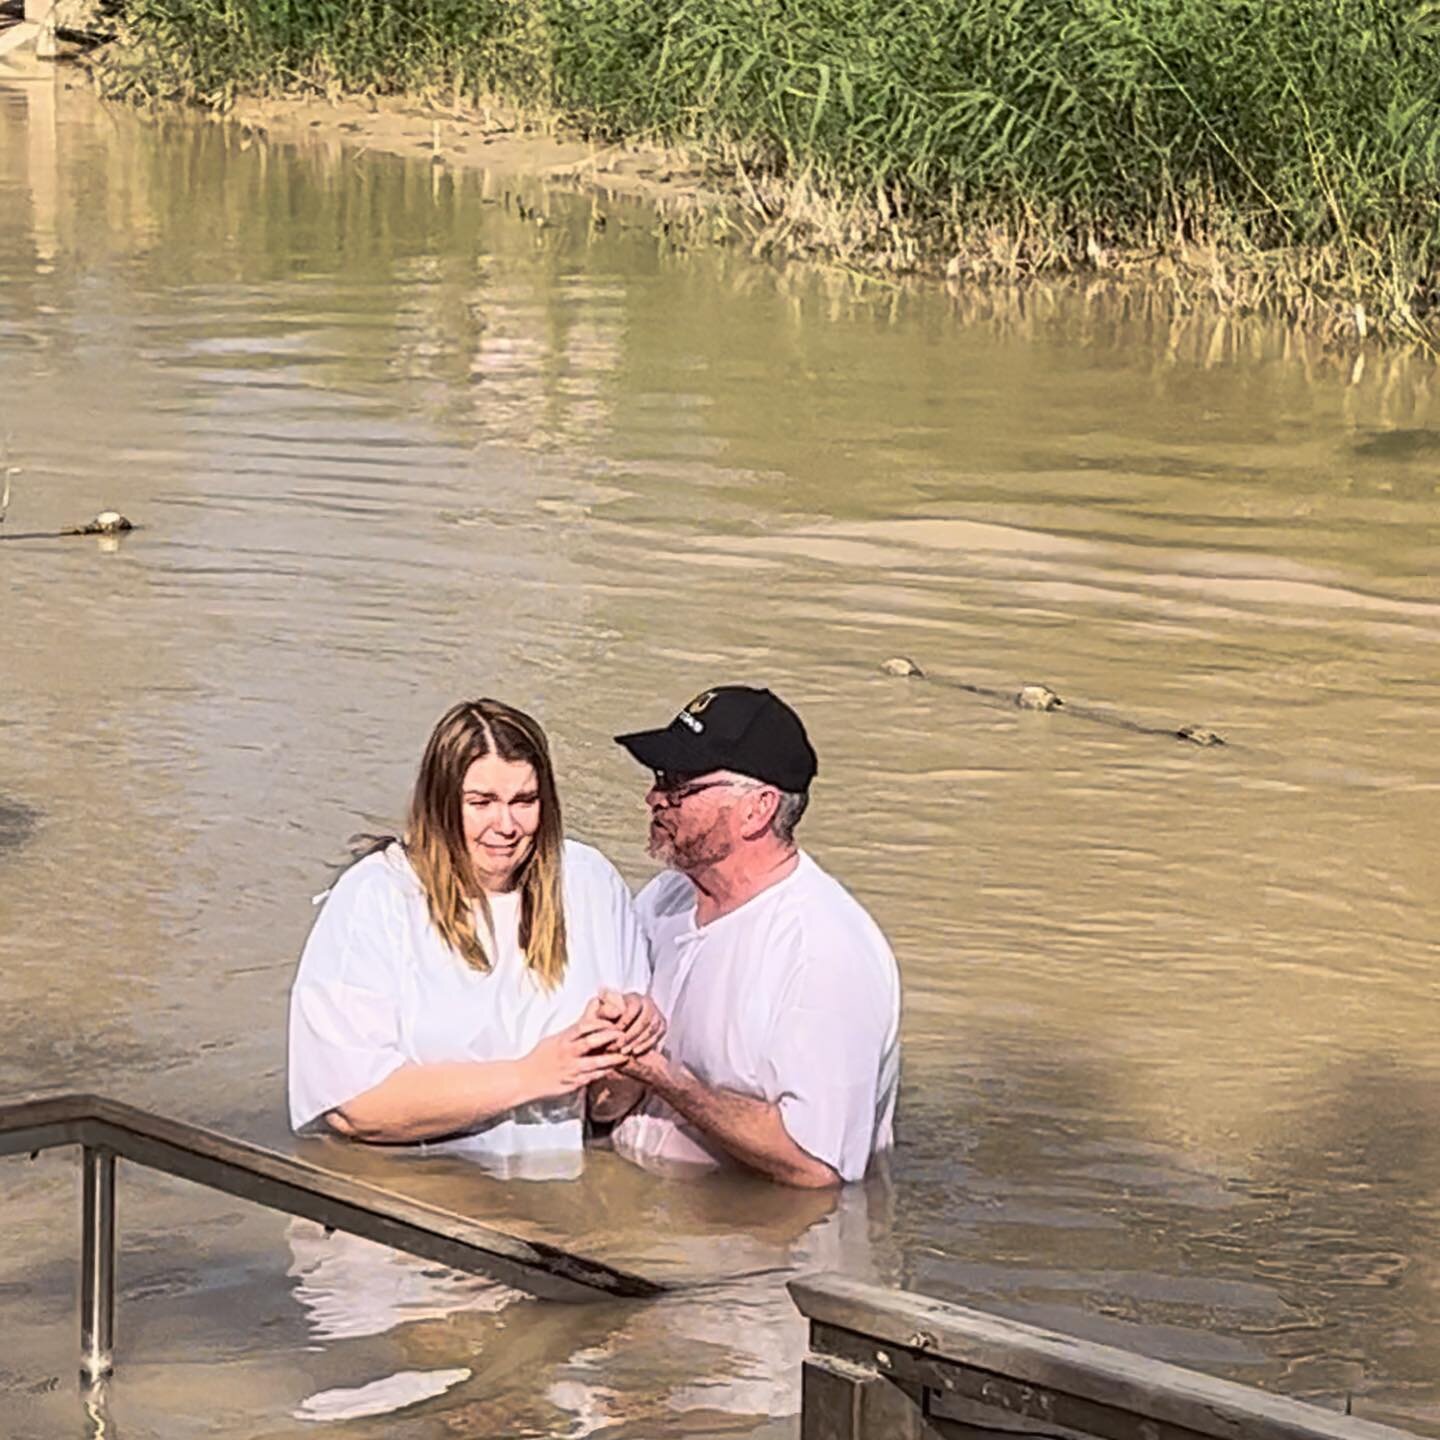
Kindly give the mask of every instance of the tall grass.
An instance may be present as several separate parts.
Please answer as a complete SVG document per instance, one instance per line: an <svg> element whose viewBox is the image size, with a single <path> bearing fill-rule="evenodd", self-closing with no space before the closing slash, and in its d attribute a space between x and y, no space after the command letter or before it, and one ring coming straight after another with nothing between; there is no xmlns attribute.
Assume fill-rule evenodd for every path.
<svg viewBox="0 0 1440 1440"><path fill-rule="evenodd" d="M176 99L224 109L242 95L294 90L390 94L440 89L462 92L506 91L525 101L538 101L545 93L547 69L539 8L525 0L127 0L119 43L99 58L96 68L102 88L133 99Z"/></svg>
<svg viewBox="0 0 1440 1440"><path fill-rule="evenodd" d="M1011 273L1164 255L1211 274L1211 283L1365 328L1428 332L1440 297L1440 0L463 0L129 0L130 31L152 91L220 101L241 89L318 81L351 89L482 88L555 109L596 135L680 140L741 161L763 207L788 213L793 242L884 251L892 264L950 261L952 270L1003 262Z"/></svg>

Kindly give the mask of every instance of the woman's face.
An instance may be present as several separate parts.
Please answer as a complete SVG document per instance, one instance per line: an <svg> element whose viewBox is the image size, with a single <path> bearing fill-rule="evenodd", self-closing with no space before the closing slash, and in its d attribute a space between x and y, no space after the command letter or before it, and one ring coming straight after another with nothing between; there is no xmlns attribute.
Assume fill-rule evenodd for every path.
<svg viewBox="0 0 1440 1440"><path fill-rule="evenodd" d="M462 781L462 813L465 838L479 884L486 892L499 893L512 888L516 871L531 853L540 820L540 803L537 779L533 765L523 761L508 761L493 753L472 761Z"/></svg>

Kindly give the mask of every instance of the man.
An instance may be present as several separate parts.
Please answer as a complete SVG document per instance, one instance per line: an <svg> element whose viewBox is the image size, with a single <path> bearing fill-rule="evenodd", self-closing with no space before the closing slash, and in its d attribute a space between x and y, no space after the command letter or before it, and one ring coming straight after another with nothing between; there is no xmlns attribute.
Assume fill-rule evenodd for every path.
<svg viewBox="0 0 1440 1440"><path fill-rule="evenodd" d="M899 977L893 955L873 920L852 896L794 843L794 830L806 808L818 761L797 714L769 690L729 685L696 696L667 727L616 737L656 777L648 793L650 854L668 865L638 896L637 907L651 945L654 974L651 994L670 1025L665 1045L631 1061L594 1110L603 1119L637 1106L614 1131L615 1149L635 1161L737 1162L784 1184L819 1188L861 1178L873 1154L890 1147L898 1076Z"/></svg>

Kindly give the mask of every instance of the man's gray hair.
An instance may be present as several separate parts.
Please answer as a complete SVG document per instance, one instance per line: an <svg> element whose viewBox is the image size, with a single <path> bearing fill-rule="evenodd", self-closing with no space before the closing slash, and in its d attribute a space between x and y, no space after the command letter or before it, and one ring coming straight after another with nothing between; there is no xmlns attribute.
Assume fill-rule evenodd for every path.
<svg viewBox="0 0 1440 1440"><path fill-rule="evenodd" d="M770 827L773 834L784 843L790 843L793 839L795 829L805 812L809 802L809 791L789 792L781 790L775 812L772 818Z"/></svg>

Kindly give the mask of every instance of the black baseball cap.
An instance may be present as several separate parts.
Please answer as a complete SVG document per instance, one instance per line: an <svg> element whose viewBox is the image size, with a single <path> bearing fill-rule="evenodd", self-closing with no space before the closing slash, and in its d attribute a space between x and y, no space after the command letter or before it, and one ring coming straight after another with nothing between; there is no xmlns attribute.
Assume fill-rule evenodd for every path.
<svg viewBox="0 0 1440 1440"><path fill-rule="evenodd" d="M665 728L622 734L614 739L650 770L695 775L723 768L755 778L789 792L806 792L818 769L817 757L796 712L768 689L731 685L704 691L689 702Z"/></svg>

